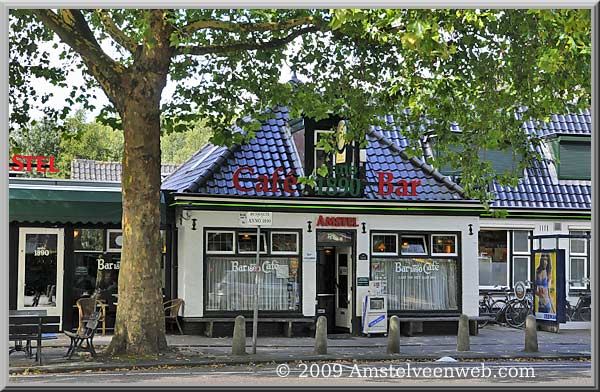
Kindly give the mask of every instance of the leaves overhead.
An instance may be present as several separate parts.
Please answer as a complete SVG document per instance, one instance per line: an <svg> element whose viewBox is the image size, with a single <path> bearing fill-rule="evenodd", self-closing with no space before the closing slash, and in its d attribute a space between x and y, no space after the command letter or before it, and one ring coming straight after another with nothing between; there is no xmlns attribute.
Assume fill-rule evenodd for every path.
<svg viewBox="0 0 600 392"><path fill-rule="evenodd" d="M269 116L268 109L281 104L289 107L292 117L303 115L319 119L334 113L348 120L349 139L365 142L365 131L372 125L390 126L389 119L402 127L415 148L408 153L421 155L419 140L434 134L439 161L462 170L461 184L470 197L488 200L487 185L495 177L508 186L517 180L509 173L494 173L489 162L479 160L479 150L511 148L521 160L519 170L540 158L534 148L540 140L526 138L521 126L524 121L546 121L550 114L576 112L591 105L591 16L589 10L564 9L525 10L397 9L296 9L276 10L182 9L160 11L171 48L169 82L175 86L172 97L163 97L161 110L163 132L182 131L186 124L203 118L214 132L212 140L220 144L231 144L252 136L259 124ZM10 16L10 88L11 122L13 128L28 122L31 109L40 105L48 116L65 119L71 107L78 105L91 110L93 87L101 86L112 102L126 93L118 83L127 72L153 70L150 53L162 39L151 25L156 10L118 9L89 9L55 14L58 21L72 24L85 33L82 23L89 26L89 34L80 35L89 45L76 51L56 42L53 34L39 21L54 17L35 10L12 10ZM42 78L59 87L70 88L68 76L75 68L85 70L86 80L63 105L36 91L35 81ZM302 83L281 83L283 68L287 67L298 76ZM111 107L104 112L113 113L111 125L118 126L118 111ZM55 51L61 51L59 62L49 60ZM451 132L452 125L458 125L461 133ZM236 131L236 127L244 127L246 135ZM461 145L460 154L450 147Z"/></svg>

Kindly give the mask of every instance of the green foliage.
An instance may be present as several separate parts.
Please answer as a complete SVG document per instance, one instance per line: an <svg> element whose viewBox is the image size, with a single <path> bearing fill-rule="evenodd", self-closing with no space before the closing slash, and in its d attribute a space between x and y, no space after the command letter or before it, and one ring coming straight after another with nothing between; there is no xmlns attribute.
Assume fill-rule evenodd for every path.
<svg viewBox="0 0 600 392"><path fill-rule="evenodd" d="M479 151L507 144L521 159L519 171L540 158L533 147L540 143L537 139L527 140L521 126L524 121L544 122L553 113L575 112L591 105L591 12L585 9L332 9L202 9L154 10L80 10L81 20L89 25L98 40L113 46L112 63L107 67L102 56L75 42L69 46L57 45L64 63L59 66L50 65L48 53L40 44L52 40L51 23L40 24L43 13L29 10L10 10L10 81L11 125L28 123L27 113L36 102L26 98L35 94L35 78L44 78L59 86L68 86L66 77L74 66L88 74L86 88L75 93L64 108L52 101L48 112L63 118L73 103L90 104L91 87L100 83L114 105L130 95L119 83L110 85L110 77L119 78L122 72L148 72L154 63L145 55L163 40L172 46L168 79L175 84L175 94L160 107L164 133L186 131L186 125L205 117L207 127L213 130L212 143L230 145L252 137L259 121L268 119L267 109L280 105L288 105L292 117L305 116L321 120L333 112L348 121L348 140L365 141L365 131L371 126L390 127L385 116L390 114L415 147L409 154L420 156L416 141L435 132L441 161L462 171L461 183L467 196L489 202L488 184L495 178L502 184L514 183L514 177L494 172L489 162L481 161ZM280 76L285 63L304 81L298 84L280 83ZM108 108L104 117L112 127L120 127L116 108ZM159 32L151 22L159 11L167 29ZM460 135L450 132L453 123L462 129ZM459 154L449 148L456 144L464 147Z"/></svg>
<svg viewBox="0 0 600 392"><path fill-rule="evenodd" d="M205 126L205 122L199 122L192 126L194 127L187 131L170 133L161 137L161 163L169 163L180 164L187 160L203 146L207 143L212 133L210 129Z"/></svg>

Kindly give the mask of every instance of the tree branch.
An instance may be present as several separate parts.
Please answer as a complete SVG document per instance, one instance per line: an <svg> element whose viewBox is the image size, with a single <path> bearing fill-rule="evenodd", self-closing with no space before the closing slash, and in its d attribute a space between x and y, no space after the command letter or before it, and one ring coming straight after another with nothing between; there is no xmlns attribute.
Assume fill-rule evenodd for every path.
<svg viewBox="0 0 600 392"><path fill-rule="evenodd" d="M244 42L231 45L212 45L200 47L196 46L181 46L177 48L176 55L200 55L226 53L236 51L267 50L272 50L284 46L299 36L311 32L319 31L318 26L310 26L295 31L283 38L275 38L269 41L263 42Z"/></svg>
<svg viewBox="0 0 600 392"><path fill-rule="evenodd" d="M127 35L120 29L117 26L106 10L101 9L94 10L98 15L102 24L105 29L115 42L132 53L133 53L137 50L138 46L137 42Z"/></svg>
<svg viewBox="0 0 600 392"><path fill-rule="evenodd" d="M185 33L190 34L203 29L213 29L222 30L230 32L247 32L254 31L259 32L284 30L307 24L314 24L314 19L311 15L306 17L298 18L280 22L248 23L234 23L211 19L200 20L189 23L182 29Z"/></svg>
<svg viewBox="0 0 600 392"><path fill-rule="evenodd" d="M125 71L125 67L112 59L101 48L80 11L73 9L59 10L58 14L49 9L35 9L30 11L48 28L55 32L61 39L64 42L80 55L91 73L98 81L110 99L115 98L114 91L119 84L119 80L121 76Z"/></svg>

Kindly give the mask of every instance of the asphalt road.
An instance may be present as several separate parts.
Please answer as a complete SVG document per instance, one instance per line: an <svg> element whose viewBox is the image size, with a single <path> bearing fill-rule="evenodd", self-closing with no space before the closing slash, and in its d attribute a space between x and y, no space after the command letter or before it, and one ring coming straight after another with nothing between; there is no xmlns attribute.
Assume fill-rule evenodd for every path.
<svg viewBox="0 0 600 392"><path fill-rule="evenodd" d="M171 387L186 386L242 386L247 387L282 386L360 386L453 385L488 385L503 386L509 384L518 384L522 386L562 385L567 386L593 386L591 362L562 361L534 362L488 362L483 364L479 362L414 362L380 361L363 363L344 362L326 363L300 363L233 366L221 366L123 371L92 372L57 374L33 374L10 377L8 385L23 386L27 385L38 386L68 385L73 386L115 386L125 384L130 386L147 385Z"/></svg>

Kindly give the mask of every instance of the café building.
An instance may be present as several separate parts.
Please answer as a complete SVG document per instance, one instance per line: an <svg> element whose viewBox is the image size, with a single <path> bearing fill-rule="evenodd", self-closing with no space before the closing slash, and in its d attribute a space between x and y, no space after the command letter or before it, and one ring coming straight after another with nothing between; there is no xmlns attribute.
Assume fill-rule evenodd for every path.
<svg viewBox="0 0 600 392"><path fill-rule="evenodd" d="M240 314L252 317L255 274L260 273L259 308L259 333L275 333L283 327L289 334L303 333L319 314L327 316L329 332L360 333L364 300L372 281L380 281L388 297L388 314L418 319L437 328L445 321L454 325L460 313L478 316L478 236L481 205L476 201L466 199L460 186L418 158L408 156L404 150L408 143L390 118L387 129L372 127L367 133L366 146L342 143L345 123L335 116L318 122L307 119L290 120L286 108L279 108L250 142L227 147L207 144L163 181L162 187L175 243L176 255L173 259L174 295L186 300L181 315L187 333L225 334L230 332L235 317ZM260 228L260 240L256 228L244 221L244 212L269 212L273 218L269 225ZM326 152L319 142L325 136L341 141L334 152ZM305 186L305 177L310 177L315 186ZM312 176L324 164L329 170ZM257 244L260 257L256 264Z"/></svg>

